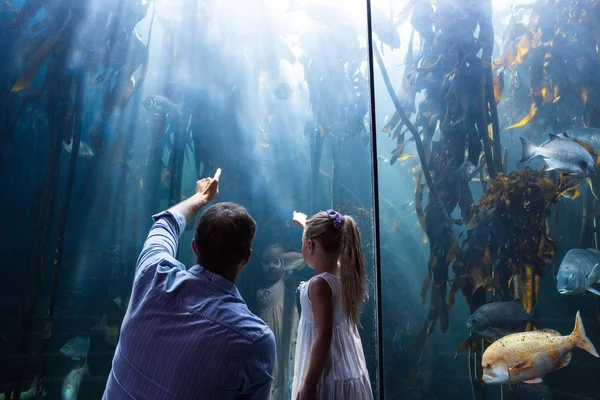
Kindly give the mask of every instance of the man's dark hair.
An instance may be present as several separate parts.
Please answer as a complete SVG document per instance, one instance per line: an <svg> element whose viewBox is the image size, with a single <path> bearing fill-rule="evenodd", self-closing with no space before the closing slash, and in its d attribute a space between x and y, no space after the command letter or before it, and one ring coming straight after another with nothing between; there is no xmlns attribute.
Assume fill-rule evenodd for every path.
<svg viewBox="0 0 600 400"><path fill-rule="evenodd" d="M256 223L242 206L229 202L223 202L213 205L204 211L197 225L195 233L195 240L197 251L197 262L202 266L216 273L228 271L231 267L236 267L242 260L245 254L251 247L256 231Z"/></svg>

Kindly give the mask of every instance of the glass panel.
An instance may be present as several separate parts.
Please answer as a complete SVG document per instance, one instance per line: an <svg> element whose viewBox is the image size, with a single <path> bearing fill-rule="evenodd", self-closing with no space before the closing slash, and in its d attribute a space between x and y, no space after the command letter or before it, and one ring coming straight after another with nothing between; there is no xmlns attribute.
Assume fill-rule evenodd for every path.
<svg viewBox="0 0 600 400"><path fill-rule="evenodd" d="M331 207L354 218L361 233L370 293L362 312L360 332L372 388L378 390L372 187L366 3L362 0L340 2L256 0L234 1L183 0L37 1L0 1L0 41L4 50L0 56L3 76L0 82L0 185L5 189L0 196L7 231L2 240L3 268L0 334L0 389L6 396L11 389L19 390L23 398L33 398L37 378L41 377L47 398L58 398L69 380L79 398L101 399L132 288L134 267L155 214L195 194L195 181L222 168L219 201L233 201L246 207L258 225L251 261L236 283L249 308L268 323L277 336L278 360L271 392L273 399L290 399L299 315L298 285L314 274L306 265L291 262L301 249L301 230L291 223L294 210L312 214ZM181 235L177 259L190 268L196 261L190 245L198 215ZM73 355L64 346L70 342L75 348Z"/></svg>
<svg viewBox="0 0 600 400"><path fill-rule="evenodd" d="M596 299L582 295L588 285L598 283L593 269L598 259L596 176L592 176L600 153L597 109L597 70L598 52L596 10L592 2L468 1L392 1L393 23L373 16L377 140L382 277L384 392L386 399L597 398L597 384L580 378L599 374L600 364L589 353L598 356L590 343L600 345ZM578 327L570 338L585 343L569 364L571 347L563 347L556 363L542 367L539 360L553 356L557 342L551 335L570 335L579 309L590 342L583 340ZM556 136L544 144L546 132L560 134L564 129L575 141ZM373 7L390 8L390 1L373 1ZM531 332L544 327L560 333ZM397 33L401 43L389 40Z"/></svg>

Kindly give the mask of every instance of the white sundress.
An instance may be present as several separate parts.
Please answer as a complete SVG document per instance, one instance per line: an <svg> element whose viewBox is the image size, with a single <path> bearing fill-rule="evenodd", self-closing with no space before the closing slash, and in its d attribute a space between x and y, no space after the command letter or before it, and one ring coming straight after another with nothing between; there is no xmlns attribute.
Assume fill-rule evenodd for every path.
<svg viewBox="0 0 600 400"><path fill-rule="evenodd" d="M333 314L333 330L330 350L323 374L317 388L317 399L322 400L372 400L373 396L360 337L356 326L351 327L343 309L341 295L341 281L339 277L329 273L323 273L313 277L307 282L302 282L299 287L301 306L302 311L299 324L295 355L295 362L292 392L292 400L296 400L297 394L303 382L309 365L311 349L316 336L311 302L308 295L308 290L310 282L316 279L324 279L329 285L332 291L334 307Z"/></svg>

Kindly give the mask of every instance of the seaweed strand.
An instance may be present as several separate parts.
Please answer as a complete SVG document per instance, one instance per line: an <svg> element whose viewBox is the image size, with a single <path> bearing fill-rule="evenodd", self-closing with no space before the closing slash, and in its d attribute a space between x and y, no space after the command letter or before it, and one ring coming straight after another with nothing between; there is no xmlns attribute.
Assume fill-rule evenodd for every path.
<svg viewBox="0 0 600 400"><path fill-rule="evenodd" d="M76 79L76 90L74 122L73 142L69 165L67 182L56 242L55 256L53 266L53 272L50 296L45 325L43 342L41 354L41 370L36 389L36 399L42 399L42 392L43 382L46 371L46 355L52 335L52 321L55 308L62 262L64 235L66 229L76 173L81 138L82 114L82 107L84 95L83 84L83 78L79 75Z"/></svg>
<svg viewBox="0 0 600 400"><path fill-rule="evenodd" d="M445 208L441 200L436 187L432 179L424 149L420 136L416 128L406 115L394 90L388 74L378 49L373 45L374 54L381 71L385 84L389 94L400 117L413 136L423 172L430 194L431 201L438 211L442 220L443 227L451 243L455 242L455 235L452 229L452 224Z"/></svg>

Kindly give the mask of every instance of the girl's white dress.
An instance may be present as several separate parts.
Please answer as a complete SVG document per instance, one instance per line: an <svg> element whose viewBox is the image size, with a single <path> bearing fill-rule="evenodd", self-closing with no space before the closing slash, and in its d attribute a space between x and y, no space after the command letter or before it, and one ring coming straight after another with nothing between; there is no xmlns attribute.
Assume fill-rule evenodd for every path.
<svg viewBox="0 0 600 400"><path fill-rule="evenodd" d="M329 273L323 273L313 277L307 282L302 282L299 287L302 313L300 318L295 355L295 364L292 391L292 400L296 400L297 394L304 380L309 364L312 345L316 336L311 302L308 295L308 289L311 282L316 279L324 279L329 285L332 291L334 307L333 314L333 333L330 351L323 374L317 389L317 395L319 400L372 400L373 396L361 341L356 326L351 326L343 310L341 294L341 281L339 277Z"/></svg>

